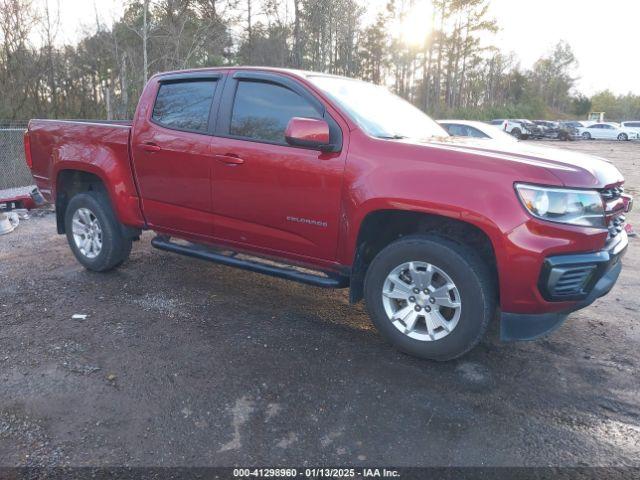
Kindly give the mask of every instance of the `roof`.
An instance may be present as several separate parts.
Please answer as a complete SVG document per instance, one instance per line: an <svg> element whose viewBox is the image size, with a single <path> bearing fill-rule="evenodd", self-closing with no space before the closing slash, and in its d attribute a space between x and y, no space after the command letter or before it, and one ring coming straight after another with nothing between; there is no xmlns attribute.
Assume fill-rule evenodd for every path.
<svg viewBox="0 0 640 480"><path fill-rule="evenodd" d="M311 76L322 76L340 78L351 78L342 76L320 72L311 71L296 69L262 66L223 66L219 67L210 67L190 69L168 71L155 74L151 78L173 75L196 73L208 73L236 71L237 70L262 72L271 73L280 73L305 78Z"/></svg>

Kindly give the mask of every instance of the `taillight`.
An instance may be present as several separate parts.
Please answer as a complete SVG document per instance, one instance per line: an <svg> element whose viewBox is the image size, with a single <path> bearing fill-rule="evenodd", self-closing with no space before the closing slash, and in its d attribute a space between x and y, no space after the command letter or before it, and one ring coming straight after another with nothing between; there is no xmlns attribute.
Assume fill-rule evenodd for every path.
<svg viewBox="0 0 640 480"><path fill-rule="evenodd" d="M30 170L33 166L32 154L31 156L30 140L28 130L25 132L23 137L24 141L25 157L26 163Z"/></svg>

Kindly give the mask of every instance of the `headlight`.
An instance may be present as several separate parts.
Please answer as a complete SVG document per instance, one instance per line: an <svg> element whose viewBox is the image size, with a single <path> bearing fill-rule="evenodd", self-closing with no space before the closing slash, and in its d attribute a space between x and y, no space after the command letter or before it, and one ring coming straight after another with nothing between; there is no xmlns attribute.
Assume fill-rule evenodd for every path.
<svg viewBox="0 0 640 480"><path fill-rule="evenodd" d="M552 188L523 184L516 184L515 188L525 208L535 217L549 221L574 225L605 228L604 206L599 192L592 190L579 190L559 188Z"/></svg>

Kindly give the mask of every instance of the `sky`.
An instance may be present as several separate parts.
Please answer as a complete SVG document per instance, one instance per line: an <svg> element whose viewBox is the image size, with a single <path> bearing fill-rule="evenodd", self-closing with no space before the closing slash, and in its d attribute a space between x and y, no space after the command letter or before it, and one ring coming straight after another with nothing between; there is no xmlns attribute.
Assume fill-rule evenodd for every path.
<svg viewBox="0 0 640 480"><path fill-rule="evenodd" d="M538 58L550 51L559 40L566 40L573 49L579 64L575 75L580 77L577 83L577 89L584 94L591 95L599 90L609 89L618 94L633 92L640 95L640 34L640 0L490 0L490 14L497 19L502 30L488 40L505 52L513 52L519 57L523 68L530 68ZM53 8L60 1L61 40L71 43L75 41L88 29L95 29L97 11L102 22L108 25L118 18L123 10L124 0L47 0ZM418 8L419 15L413 16L410 30L429 25L430 15L425 13L428 9L429 0L414 0L416 4L426 4ZM364 21L374 18L376 13L383 8L387 0L365 0L369 5Z"/></svg>
<svg viewBox="0 0 640 480"><path fill-rule="evenodd" d="M640 95L640 0L536 0L529 2L518 0L491 0L491 13L497 20L502 29L494 38L496 45L503 49L515 52L521 60L523 67L529 67L542 55L549 52L559 40L565 40L570 44L579 63L576 73L581 77L578 83L578 89L588 95L604 89L609 89L618 94L633 92Z"/></svg>

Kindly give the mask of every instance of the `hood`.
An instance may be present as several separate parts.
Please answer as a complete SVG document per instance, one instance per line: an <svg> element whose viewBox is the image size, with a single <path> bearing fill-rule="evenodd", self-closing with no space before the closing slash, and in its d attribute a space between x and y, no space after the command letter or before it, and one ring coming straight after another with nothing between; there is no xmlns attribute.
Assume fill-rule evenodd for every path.
<svg viewBox="0 0 640 480"><path fill-rule="evenodd" d="M556 148L533 145L521 142L503 142L491 140L482 140L463 137L447 137L431 140L427 143L443 148L449 148L459 152L479 155L505 161L525 164L530 167L537 167L545 169L557 178L565 187L586 188L602 188L623 182L624 178L617 168L610 162L602 158L573 151ZM408 139L404 141L418 145L424 142L416 142Z"/></svg>

